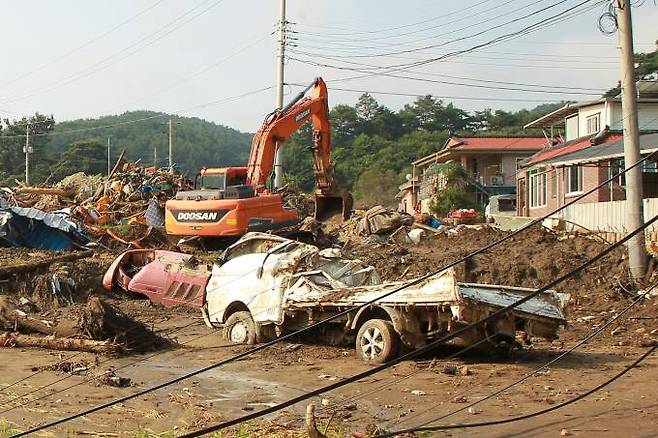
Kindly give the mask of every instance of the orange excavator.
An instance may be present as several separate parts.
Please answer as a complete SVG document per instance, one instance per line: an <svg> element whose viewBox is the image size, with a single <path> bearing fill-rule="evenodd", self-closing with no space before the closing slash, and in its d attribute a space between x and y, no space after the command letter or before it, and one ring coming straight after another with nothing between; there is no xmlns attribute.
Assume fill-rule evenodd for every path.
<svg viewBox="0 0 658 438"><path fill-rule="evenodd" d="M348 192L340 193L336 190L331 155L329 112L326 85L321 78L316 78L309 86L295 97L287 106L268 115L263 124L253 138L247 167L207 168L202 170L197 179L197 190L179 192L174 199L167 201L165 209L165 225L167 234L181 236L220 237L236 237L251 231L263 231L289 226L300 220L297 210L287 205L283 194L269 190L265 185L272 172L277 147L281 147L289 137L310 120L313 130L313 169L316 183L315 198L315 218L321 221L338 218L347 219L351 211L351 197Z"/></svg>

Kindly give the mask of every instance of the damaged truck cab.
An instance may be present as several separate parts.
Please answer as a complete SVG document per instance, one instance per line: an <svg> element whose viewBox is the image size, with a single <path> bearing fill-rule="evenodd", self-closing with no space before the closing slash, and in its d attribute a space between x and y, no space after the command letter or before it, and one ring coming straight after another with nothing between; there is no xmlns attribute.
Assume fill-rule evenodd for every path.
<svg viewBox="0 0 658 438"><path fill-rule="evenodd" d="M367 362L382 363L394 357L403 349L419 348L445 334L479 320L533 292L533 289L456 282L454 270L447 270L396 291L406 282L382 282L374 267L342 257L339 249L320 250L315 246L264 233L249 233L225 251L211 267L199 263L190 255L158 250L131 250L118 257L105 275L104 284L107 288L117 285L126 290L140 293L165 306L182 305L200 308L207 326L223 328L224 337L230 342L251 344L292 332L347 310L355 309L316 329L311 335L311 340L333 344L355 343L357 355ZM559 327L566 324L564 307L569 295L548 291L526 302L492 322L476 328L454 341L466 345L474 345L478 348L497 347L512 348L519 333L528 340L532 337L557 339ZM363 305L393 291L390 295L371 304Z"/></svg>

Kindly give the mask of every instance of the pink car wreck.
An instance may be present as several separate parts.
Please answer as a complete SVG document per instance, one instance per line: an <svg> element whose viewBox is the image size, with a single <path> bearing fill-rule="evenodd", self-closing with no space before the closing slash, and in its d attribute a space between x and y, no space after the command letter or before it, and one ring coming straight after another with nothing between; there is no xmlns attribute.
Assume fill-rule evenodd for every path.
<svg viewBox="0 0 658 438"><path fill-rule="evenodd" d="M382 282L374 267L365 265L361 261L342 259L339 249L320 250L315 246L263 233L249 233L227 249L212 266L200 263L192 255L160 250L131 250L120 255L106 272L103 283L106 288L119 287L125 290L146 295L152 302L168 306L182 305L200 309L208 327L223 327L225 339L235 343L253 343L297 330L317 321L372 300L401 286L404 282ZM396 356L402 347L419 348L442 335L485 317L494 311L528 295L533 289L456 282L454 270L447 270L394 293L389 296L333 320L320 335L330 343L354 342L358 355L367 362L382 363ZM548 291L521 305L496 321L457 339L458 343L494 347L514 345L517 332L525 332L525 337L557 338L559 327L566 324L564 307L569 295Z"/></svg>

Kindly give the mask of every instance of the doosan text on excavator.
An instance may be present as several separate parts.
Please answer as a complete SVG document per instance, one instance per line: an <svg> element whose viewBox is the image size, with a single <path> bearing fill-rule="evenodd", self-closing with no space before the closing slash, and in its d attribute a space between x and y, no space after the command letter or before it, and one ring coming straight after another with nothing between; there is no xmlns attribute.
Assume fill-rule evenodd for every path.
<svg viewBox="0 0 658 438"><path fill-rule="evenodd" d="M313 155L313 170L316 184L315 193L315 218L321 220L336 217L347 218L351 210L351 197L347 192L339 193L335 186L334 172L331 160L331 143L327 86L321 78L316 78L306 89L301 92L286 106L269 114L252 141L247 167L202 168L195 182L195 190L178 192L175 199L167 201L165 208L165 222L166 232L171 235L209 237L238 237L250 231L264 231L293 225L300 220L298 210L287 205L284 195L268 188L266 184L272 172L277 147L282 147L287 139L309 120L312 124L313 142L311 148Z"/></svg>

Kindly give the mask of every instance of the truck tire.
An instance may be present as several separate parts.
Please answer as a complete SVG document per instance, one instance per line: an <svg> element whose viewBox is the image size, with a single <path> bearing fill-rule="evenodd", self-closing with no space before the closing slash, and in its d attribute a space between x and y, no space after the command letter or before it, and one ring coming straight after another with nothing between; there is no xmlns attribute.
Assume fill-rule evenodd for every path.
<svg viewBox="0 0 658 438"><path fill-rule="evenodd" d="M226 340L232 343L241 344L247 344L252 345L256 343L257 337L256 327L252 317L249 311L239 311L230 315L227 319L224 325L223 335Z"/></svg>
<svg viewBox="0 0 658 438"><path fill-rule="evenodd" d="M395 331L391 322L379 319L369 319L360 328L356 337L356 350L359 357L366 362L374 364L380 364L388 361L396 357L399 351L400 340L398 335Z"/></svg>

